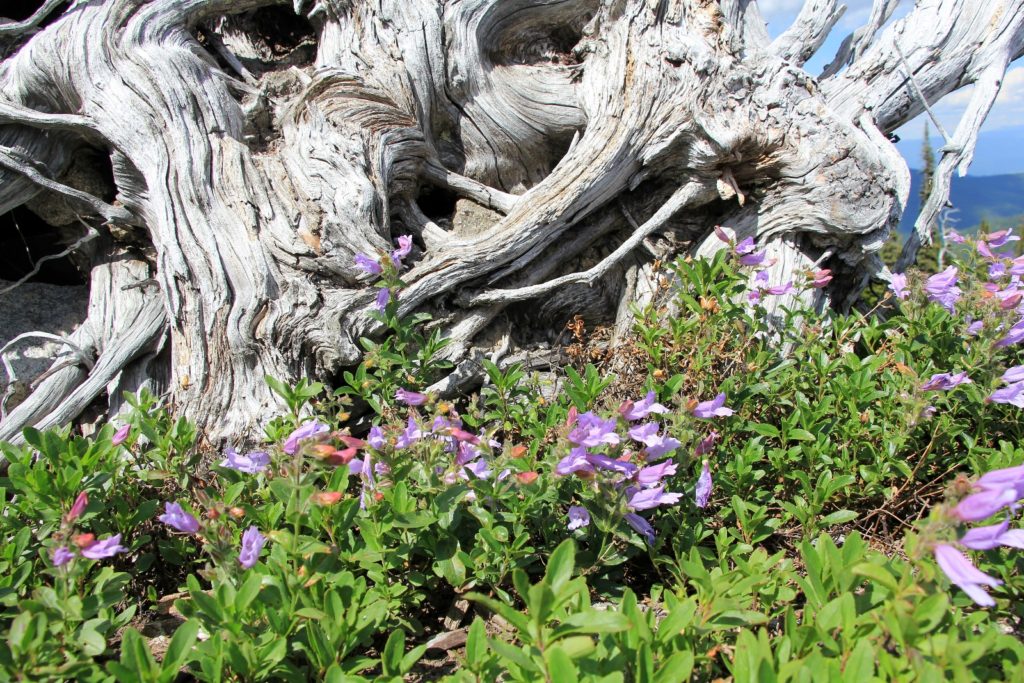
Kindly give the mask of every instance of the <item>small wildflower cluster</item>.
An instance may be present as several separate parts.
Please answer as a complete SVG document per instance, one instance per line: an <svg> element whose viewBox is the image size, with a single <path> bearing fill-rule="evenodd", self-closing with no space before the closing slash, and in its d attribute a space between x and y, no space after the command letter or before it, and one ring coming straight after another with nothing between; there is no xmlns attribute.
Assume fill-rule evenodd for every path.
<svg viewBox="0 0 1024 683"><path fill-rule="evenodd" d="M408 235L397 237L398 246L385 256L376 259L361 253L356 254L354 258L354 266L367 275L382 277L384 286L378 288L374 303L374 307L378 313L384 313L389 303L396 297L400 282L397 275L403 264L404 259L411 253L413 245L412 237Z"/></svg>
<svg viewBox="0 0 1024 683"><path fill-rule="evenodd" d="M770 285L767 268L775 264L776 260L768 258L765 249L757 252L754 237L746 237L737 243L721 226L715 226L715 233L718 239L730 245L736 261L741 267L755 269L751 289L748 293L748 300L752 303L758 303L766 296L782 296L792 294L798 290L792 279L780 285ZM813 270L806 273L807 278L805 286L814 289L823 289L833 280L832 270L826 268Z"/></svg>
<svg viewBox="0 0 1024 683"><path fill-rule="evenodd" d="M116 534L103 539L97 539L93 533L75 533L75 523L84 513L88 505L88 494L83 490L78 495L67 513L62 520L61 529L56 536L60 538L70 538L71 543L57 546L52 552L52 561L54 566L61 567L68 564L78 555L84 558L92 560L108 559L119 553L125 552L129 549L121 544L122 534Z"/></svg>
<svg viewBox="0 0 1024 683"><path fill-rule="evenodd" d="M657 402L654 391L650 391L642 400L624 402L615 418L605 419L591 412L580 414L572 408L565 426L571 450L556 464L555 473L560 476L574 475L592 483L594 495L590 503L592 508L600 508L604 522L612 529L617 518L624 521L652 545L655 541L655 529L640 513L657 507L678 504L683 494L667 491L666 480L677 473L678 464L669 455L681 448L681 442L666 433L664 426L649 418L669 413L669 409ZM721 393L712 400L692 403L689 408L693 416L704 419L733 415L733 411L725 405L725 394ZM707 506L712 486L708 461L704 460L695 491L695 504L699 507ZM568 529L572 531L590 525L592 511L581 505L572 505L568 511ZM696 447L695 456L709 453L719 435L713 431Z"/></svg>

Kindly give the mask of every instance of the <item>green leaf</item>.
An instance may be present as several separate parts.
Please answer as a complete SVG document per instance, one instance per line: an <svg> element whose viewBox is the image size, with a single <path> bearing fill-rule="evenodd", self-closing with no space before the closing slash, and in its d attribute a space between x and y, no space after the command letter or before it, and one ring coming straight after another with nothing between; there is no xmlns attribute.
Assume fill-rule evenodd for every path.
<svg viewBox="0 0 1024 683"><path fill-rule="evenodd" d="M851 521L859 516L859 513L851 510L839 510L823 517L819 522L824 526L828 526L845 523Z"/></svg>
<svg viewBox="0 0 1024 683"><path fill-rule="evenodd" d="M545 581L550 587L556 598L561 598L561 592L571 579L574 570L575 558L575 543L571 538L567 538L553 551L548 562L545 575Z"/></svg>
<svg viewBox="0 0 1024 683"><path fill-rule="evenodd" d="M895 578L884 568L875 564L866 562L854 566L851 570L853 574L869 579L878 583L887 588L890 592L894 594L898 592L898 584Z"/></svg>
<svg viewBox="0 0 1024 683"><path fill-rule="evenodd" d="M478 615L474 620L468 632L466 644L466 659L469 664L476 666L482 663L487 651L486 627L484 622Z"/></svg>
<svg viewBox="0 0 1024 683"><path fill-rule="evenodd" d="M252 572L251 574L238 591L235 598L235 614L242 615L250 604L258 594L262 585L262 576Z"/></svg>
<svg viewBox="0 0 1024 683"><path fill-rule="evenodd" d="M780 432L776 426L768 424L752 423L748 425L750 429L760 435L775 438L780 438Z"/></svg>
<svg viewBox="0 0 1024 683"><path fill-rule="evenodd" d="M169 683L177 678L179 671L189 659L199 631L199 622L190 620L179 626L172 637L161 665L161 682Z"/></svg>
<svg viewBox="0 0 1024 683"><path fill-rule="evenodd" d="M396 629L391 634L385 644L381 657L382 672L386 676L396 676L401 675L401 662L404 651L405 643L405 632L401 629Z"/></svg>
<svg viewBox="0 0 1024 683"><path fill-rule="evenodd" d="M556 645L552 645L545 651L544 656L548 672L548 680L555 681L559 683L576 683L578 679L576 667L569 655Z"/></svg>
<svg viewBox="0 0 1024 683"><path fill-rule="evenodd" d="M690 651L679 651L674 653L660 664L653 679L653 683L683 683L690 679L694 664L694 654ZM861 679L849 679L852 680L863 680Z"/></svg>

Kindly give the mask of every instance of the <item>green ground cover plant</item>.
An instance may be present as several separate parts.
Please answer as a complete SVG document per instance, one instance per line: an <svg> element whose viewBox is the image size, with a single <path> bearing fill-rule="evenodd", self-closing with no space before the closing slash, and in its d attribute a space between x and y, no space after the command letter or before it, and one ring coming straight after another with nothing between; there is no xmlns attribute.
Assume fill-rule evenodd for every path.
<svg viewBox="0 0 1024 683"><path fill-rule="evenodd" d="M25 431L25 446L0 445L10 468L0 480L0 679L111 681L704 681L1024 681L1020 592L1024 532L1013 528L1019 500L1024 499L1022 312L1024 261L1007 252L1015 237L1004 231L955 246L946 271L897 275L873 310L846 315L792 309L768 314L766 304L796 288L829 287L828 270L803 273L797 282L771 283L758 272L766 257L751 241L733 241L711 261L681 260L664 269L664 294L638 317L617 371L582 361L545 376L484 361L487 381L475 395L445 401L424 390L448 368L438 358L444 344L423 319L400 317L402 248L359 263L381 281L375 314L390 333L378 341L364 340L367 358L332 390L309 380L292 386L266 378L282 401L261 445L214 451L149 393L134 396L130 412L86 438L67 430ZM155 623L170 624L164 636L151 635Z"/></svg>

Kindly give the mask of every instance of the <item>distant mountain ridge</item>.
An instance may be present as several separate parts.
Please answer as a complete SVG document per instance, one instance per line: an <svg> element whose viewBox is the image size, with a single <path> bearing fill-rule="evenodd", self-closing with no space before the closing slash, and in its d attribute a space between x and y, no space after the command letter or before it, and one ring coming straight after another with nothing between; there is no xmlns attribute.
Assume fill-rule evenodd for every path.
<svg viewBox="0 0 1024 683"><path fill-rule="evenodd" d="M1024 217L1024 173L1002 175L954 177L952 181L950 199L957 211L951 215L955 221L950 224L962 231L971 232L984 218L997 225L1006 223L1006 219ZM911 190L907 208L901 220L900 233L909 233L920 210L920 190L922 182L922 171L911 169ZM1010 221L1013 225L1019 221Z"/></svg>

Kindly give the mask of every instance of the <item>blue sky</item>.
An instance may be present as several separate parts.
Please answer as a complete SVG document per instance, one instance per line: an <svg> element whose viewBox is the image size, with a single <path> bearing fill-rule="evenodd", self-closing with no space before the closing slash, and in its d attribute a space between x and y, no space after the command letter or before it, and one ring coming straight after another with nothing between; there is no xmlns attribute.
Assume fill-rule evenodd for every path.
<svg viewBox="0 0 1024 683"><path fill-rule="evenodd" d="M1024 60L1018 60L1008 71L999 96L982 129L974 161L968 173L972 176L1024 172L1024 97ZM845 36L866 22L870 14L871 0L845 0L846 11L819 52L807 65L807 71L816 76L833 57ZM788 28L805 0L759 0L758 5L773 37ZM972 90L970 86L948 95L937 103L931 103L937 116L951 135L969 99ZM925 117L921 116L905 125L896 132L902 140L898 147L913 167L918 167ZM892 19L906 15L913 6L913 0L903 0ZM939 147L941 143L932 125L932 144Z"/></svg>

